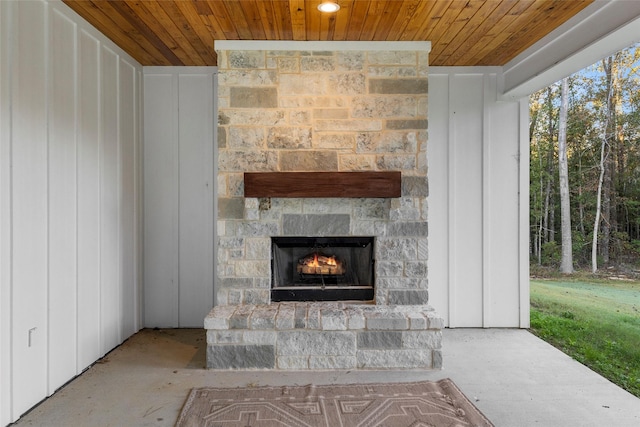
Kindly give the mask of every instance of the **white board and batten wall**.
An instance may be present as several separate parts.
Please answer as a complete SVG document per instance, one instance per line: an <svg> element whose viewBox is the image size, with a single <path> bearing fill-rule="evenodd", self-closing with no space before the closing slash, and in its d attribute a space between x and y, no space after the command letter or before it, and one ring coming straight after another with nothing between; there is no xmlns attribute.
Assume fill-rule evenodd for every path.
<svg viewBox="0 0 640 427"><path fill-rule="evenodd" d="M430 303L445 320L445 324L450 327L529 327L529 281L528 258L529 179L528 98L517 101L499 101L497 87L501 70L493 67L431 67L429 71L429 133L428 150L429 184L429 287Z"/></svg>
<svg viewBox="0 0 640 427"><path fill-rule="evenodd" d="M203 327L204 318L212 308L214 303L214 150L216 116L214 112L216 67L144 67L145 141L144 159L145 249L145 327Z"/></svg>
<svg viewBox="0 0 640 427"><path fill-rule="evenodd" d="M60 1L0 1L0 425L9 424L142 327L141 297L142 287L142 67Z"/></svg>

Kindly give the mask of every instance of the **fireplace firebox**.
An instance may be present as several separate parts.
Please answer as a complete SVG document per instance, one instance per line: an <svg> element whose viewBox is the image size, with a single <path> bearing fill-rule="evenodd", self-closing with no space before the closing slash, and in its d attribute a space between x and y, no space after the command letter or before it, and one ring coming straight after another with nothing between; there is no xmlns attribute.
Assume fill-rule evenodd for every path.
<svg viewBox="0 0 640 427"><path fill-rule="evenodd" d="M284 301L372 301L374 297L374 237L272 237L272 277L271 300L275 302Z"/></svg>

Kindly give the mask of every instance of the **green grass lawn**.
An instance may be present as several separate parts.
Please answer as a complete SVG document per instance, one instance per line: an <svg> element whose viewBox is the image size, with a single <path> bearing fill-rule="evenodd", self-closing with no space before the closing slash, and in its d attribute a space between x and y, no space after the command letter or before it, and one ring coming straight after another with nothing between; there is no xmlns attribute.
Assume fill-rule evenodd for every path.
<svg viewBox="0 0 640 427"><path fill-rule="evenodd" d="M573 281L565 279L553 280L537 280L531 280L531 331L569 355L640 398L640 282L605 280Z"/></svg>

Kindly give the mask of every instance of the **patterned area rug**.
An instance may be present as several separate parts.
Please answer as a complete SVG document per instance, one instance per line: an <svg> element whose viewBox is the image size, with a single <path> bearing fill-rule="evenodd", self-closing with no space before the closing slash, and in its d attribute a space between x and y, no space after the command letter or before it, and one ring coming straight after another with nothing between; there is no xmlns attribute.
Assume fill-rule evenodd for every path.
<svg viewBox="0 0 640 427"><path fill-rule="evenodd" d="M467 399L450 379L444 379L437 382L419 382L409 383L265 387L241 388L197 388L192 390L177 421L177 427L280 427L307 427L314 426L332 427L381 426L387 427L494 426L491 422Z"/></svg>

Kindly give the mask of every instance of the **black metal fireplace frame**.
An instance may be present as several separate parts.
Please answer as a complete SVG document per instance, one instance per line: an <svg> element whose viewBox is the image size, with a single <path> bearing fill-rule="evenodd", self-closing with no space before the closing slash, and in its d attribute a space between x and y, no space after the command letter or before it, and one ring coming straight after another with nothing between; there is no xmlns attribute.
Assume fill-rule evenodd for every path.
<svg viewBox="0 0 640 427"><path fill-rule="evenodd" d="M374 286L375 282L375 236L341 236L321 237L292 236L288 237L272 237L271 278L271 302L292 301L373 301L375 296ZM282 248L303 246L312 249L320 249L335 246L334 240L339 240L340 247L364 247L372 244L371 269L371 284L366 286L338 286L330 285L323 287L314 286L276 287L275 280L276 263L273 246L276 245Z"/></svg>

